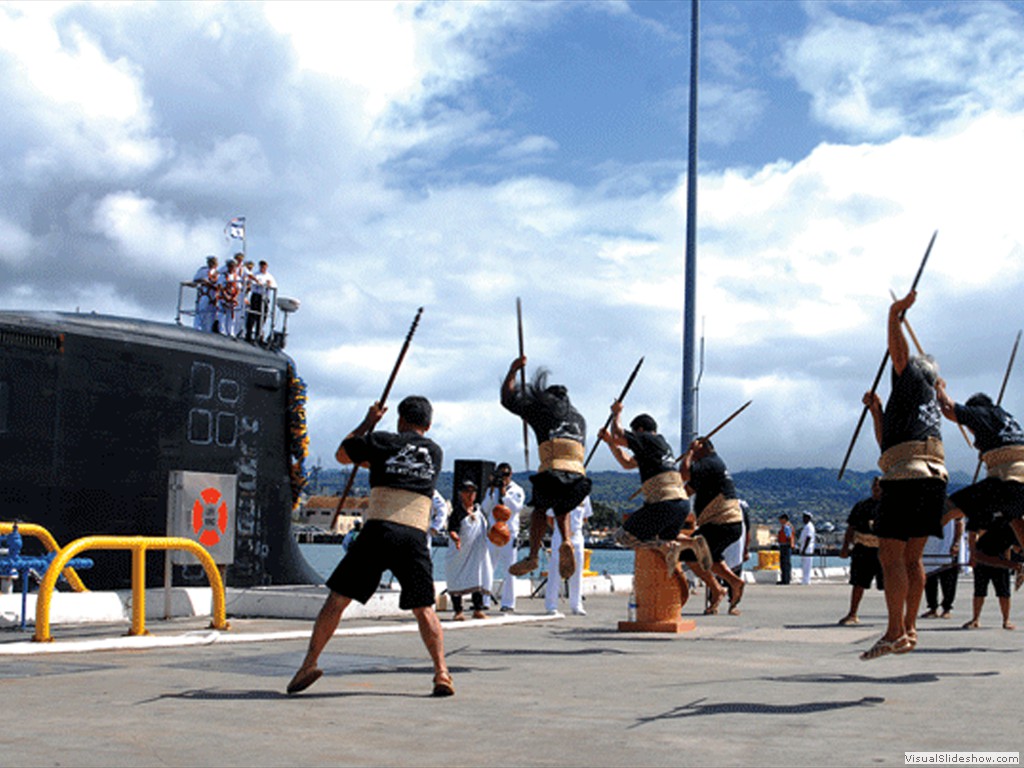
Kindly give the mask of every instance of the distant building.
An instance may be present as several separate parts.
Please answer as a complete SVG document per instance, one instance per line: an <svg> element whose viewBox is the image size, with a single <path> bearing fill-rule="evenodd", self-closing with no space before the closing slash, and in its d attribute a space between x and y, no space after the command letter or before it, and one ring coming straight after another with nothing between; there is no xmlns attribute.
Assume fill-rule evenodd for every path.
<svg viewBox="0 0 1024 768"><path fill-rule="evenodd" d="M301 525L311 525L325 530L329 530L337 508L339 496L323 496L317 495L309 497L299 511L297 523ZM348 532L352 527L355 521L359 519L368 507L369 499L365 497L351 497L346 499L339 521L338 532L343 534Z"/></svg>

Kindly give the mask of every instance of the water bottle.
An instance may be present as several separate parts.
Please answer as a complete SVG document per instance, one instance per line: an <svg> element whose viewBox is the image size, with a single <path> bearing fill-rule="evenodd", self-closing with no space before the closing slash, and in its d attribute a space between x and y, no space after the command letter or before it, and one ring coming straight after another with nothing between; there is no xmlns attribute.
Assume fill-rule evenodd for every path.
<svg viewBox="0 0 1024 768"><path fill-rule="evenodd" d="M628 622L637 622L637 604L635 591L631 591L628 599L627 618Z"/></svg>

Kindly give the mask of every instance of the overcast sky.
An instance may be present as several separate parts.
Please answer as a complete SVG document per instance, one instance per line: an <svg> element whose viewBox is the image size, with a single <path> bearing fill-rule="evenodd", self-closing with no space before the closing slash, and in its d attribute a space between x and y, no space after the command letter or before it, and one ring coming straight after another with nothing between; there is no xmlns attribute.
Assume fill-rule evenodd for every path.
<svg viewBox="0 0 1024 768"><path fill-rule="evenodd" d="M208 254L229 255L223 226L232 216L247 216L249 256L268 260L284 294L301 299L287 346L308 386L312 461L331 468L337 443L379 395L418 305L426 310L392 397L420 392L436 403L434 435L447 457L506 459L522 470L521 424L498 406L498 387L516 350L515 298L522 297L529 372L546 365L588 419L591 439L640 355L647 360L626 402L626 416L649 411L679 448L690 2L302 2L281 3L14 3L0 7L0 308L92 311L172 321L178 289ZM721 2L702 3L697 310L706 348L697 425L705 432L749 398L754 404L715 439L730 468L839 466L884 349L889 290L907 290L933 231L940 233L908 318L960 401L978 389L997 393L1015 334L1023 324L1024 5L999 2ZM974 455L955 431L945 429L950 468L973 471ZM873 468L877 450L869 427L860 436L850 467ZM1022 414L1024 370L1011 379L1004 404ZM602 448L591 467L614 467Z"/></svg>

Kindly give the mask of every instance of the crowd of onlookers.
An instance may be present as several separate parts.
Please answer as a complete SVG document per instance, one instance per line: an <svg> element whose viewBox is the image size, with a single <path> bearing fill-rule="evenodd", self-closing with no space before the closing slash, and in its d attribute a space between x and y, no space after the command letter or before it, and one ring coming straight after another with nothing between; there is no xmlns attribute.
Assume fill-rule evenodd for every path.
<svg viewBox="0 0 1024 768"><path fill-rule="evenodd" d="M205 265L198 269L191 282L196 289L196 297L194 327L200 330L238 338L244 335L245 341L256 342L261 341L263 328L277 284L268 270L268 263L264 261L254 262L245 260L245 255L239 252L221 266L215 256L208 256Z"/></svg>

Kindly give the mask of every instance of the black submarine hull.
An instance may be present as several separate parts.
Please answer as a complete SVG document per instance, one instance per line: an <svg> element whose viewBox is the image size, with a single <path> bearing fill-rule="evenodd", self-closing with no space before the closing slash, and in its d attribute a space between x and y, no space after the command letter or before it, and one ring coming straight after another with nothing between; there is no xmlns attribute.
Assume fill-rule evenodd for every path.
<svg viewBox="0 0 1024 768"><path fill-rule="evenodd" d="M294 363L282 352L177 325L97 315L29 312L0 312L0 519L33 522L46 527L61 545L85 535L167 535L168 527L169 479L173 473L201 472L236 476L237 488L232 518L234 538L233 561L226 569L226 584L244 586L318 582L322 580L304 560L291 533L292 497L289 410ZM81 575L89 588L124 588L130 585L130 553L91 551L96 567ZM147 558L147 581L151 586L163 579L163 557L153 552ZM175 583L204 582L201 568L176 567Z"/></svg>

